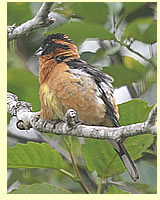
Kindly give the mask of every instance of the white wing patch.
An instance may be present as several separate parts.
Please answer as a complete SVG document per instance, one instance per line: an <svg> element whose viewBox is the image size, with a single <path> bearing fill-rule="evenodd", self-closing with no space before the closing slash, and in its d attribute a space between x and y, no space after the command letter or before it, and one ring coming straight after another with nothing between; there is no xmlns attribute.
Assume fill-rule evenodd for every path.
<svg viewBox="0 0 160 200"><path fill-rule="evenodd" d="M70 72L75 76L80 78L82 82L82 77L87 77L88 84L92 86L91 89L93 89L94 87L95 93L95 100L97 103L98 104L105 106L105 104L101 97L104 92L105 94L106 95L109 102L113 105L112 99L113 97L113 87L111 83L114 80L108 75L106 75L106 79L108 80L107 83L103 82L99 82L100 86L99 88L95 81L93 76L81 69L70 69ZM83 82L82 84L83 86Z"/></svg>
<svg viewBox="0 0 160 200"><path fill-rule="evenodd" d="M83 78L83 76L87 77L91 77L91 75L80 69L70 69L71 73L75 75L76 76L82 76Z"/></svg>

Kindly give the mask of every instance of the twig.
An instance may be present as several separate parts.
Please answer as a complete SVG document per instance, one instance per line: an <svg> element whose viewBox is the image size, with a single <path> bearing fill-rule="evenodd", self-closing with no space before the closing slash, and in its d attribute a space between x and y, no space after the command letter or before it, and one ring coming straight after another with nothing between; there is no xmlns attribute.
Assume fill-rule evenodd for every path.
<svg viewBox="0 0 160 200"><path fill-rule="evenodd" d="M20 38L21 37L28 34L33 31L44 27L47 27L56 21L56 19L51 17L51 14L49 12L51 7L53 3L49 2L45 2L47 3L43 3L36 15L33 19L29 20L28 21L24 23L19 26L16 26L14 23L12 26L8 26L7 29L7 33L8 41L9 41Z"/></svg>
<svg viewBox="0 0 160 200"><path fill-rule="evenodd" d="M69 145L67 140L64 138L64 143L65 141L66 146L71 158L73 164L74 170L75 168L75 172L77 176L77 177L79 180L79 182L84 190L86 191L86 193L90 194L91 193L83 181L78 168L74 155Z"/></svg>
<svg viewBox="0 0 160 200"><path fill-rule="evenodd" d="M71 109L67 111L65 119L67 118L67 121L70 117L70 122L66 121L65 122L61 121L57 123L56 120L49 121L43 120L45 119L40 118L39 114L32 112L31 111L31 104L22 101L18 101L18 99L16 95L9 93L7 95L7 107L8 113L13 114L17 117L17 127L20 129L27 130L31 128L31 127L40 132L47 133L51 133L59 135L69 135L73 136L89 138L103 139L109 139L117 141L120 140L125 140L126 138L138 135L147 134L157 134L156 122L157 118L157 106L155 105L146 121L141 123L133 124L126 126L122 126L117 128L111 128L99 126L95 126L79 125L79 121L77 125L76 124L76 120L74 123L74 119L78 120L77 119L75 111ZM73 123L73 127L71 127L72 122Z"/></svg>
<svg viewBox="0 0 160 200"><path fill-rule="evenodd" d="M148 59L143 56L143 55L136 51L131 48L131 45L128 45L123 42L122 42L115 38L115 42L119 43L121 46L125 46L128 50L137 55L147 62L154 66L155 67L156 67L155 63L151 60L153 59Z"/></svg>
<svg viewBox="0 0 160 200"><path fill-rule="evenodd" d="M64 174L65 175L66 175L72 179L73 180L77 182L80 182L79 178L78 180L77 177L73 176L72 174L67 171L63 169L54 169Z"/></svg>

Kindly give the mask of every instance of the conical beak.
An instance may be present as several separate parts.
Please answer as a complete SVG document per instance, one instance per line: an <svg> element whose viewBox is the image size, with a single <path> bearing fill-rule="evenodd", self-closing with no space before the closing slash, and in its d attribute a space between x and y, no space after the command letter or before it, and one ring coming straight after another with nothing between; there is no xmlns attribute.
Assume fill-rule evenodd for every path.
<svg viewBox="0 0 160 200"><path fill-rule="evenodd" d="M41 56L43 52L43 48L41 46L39 49L38 48L34 54L34 56Z"/></svg>

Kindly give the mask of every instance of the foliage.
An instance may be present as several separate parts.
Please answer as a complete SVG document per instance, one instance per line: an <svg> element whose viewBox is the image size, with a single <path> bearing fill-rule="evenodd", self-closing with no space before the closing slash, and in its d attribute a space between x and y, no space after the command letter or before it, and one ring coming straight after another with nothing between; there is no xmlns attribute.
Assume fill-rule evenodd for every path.
<svg viewBox="0 0 160 200"><path fill-rule="evenodd" d="M22 187L21 185L19 189L11 190L13 191L8 194L12 194L52 194L50 193L55 194L70 194L70 192L54 186L46 183L41 183L43 184L37 184L25 186L23 185Z"/></svg>
<svg viewBox="0 0 160 200"><path fill-rule="evenodd" d="M69 21L71 22L66 23L55 29L55 30L48 33L47 32L47 36L49 34L60 32L65 32L69 37L73 39L73 41L77 44L81 44L85 39L90 37L93 38L98 38L102 40L107 39L109 40L114 39L114 35L108 31L103 27L99 26L101 25L96 25L96 28L94 24L89 24L85 22ZM83 32L79 32L79 30L81 30L84 29ZM78 38L77 36L78 34Z"/></svg>
<svg viewBox="0 0 160 200"><path fill-rule="evenodd" d="M62 166L62 159L59 153L57 152L47 144L45 143L37 144L39 143L35 143L29 142L31 143L23 144L17 144L16 147L13 147L9 148L8 153L8 160L7 160L9 169L10 168L38 168L36 167L43 168L55 168L53 169L61 168Z"/></svg>
<svg viewBox="0 0 160 200"><path fill-rule="evenodd" d="M114 186L108 186L108 187L107 191L104 191L104 194L112 194L116 193L121 194L128 194L130 193L126 192L125 191L120 189L113 185Z"/></svg>
<svg viewBox="0 0 160 200"><path fill-rule="evenodd" d="M40 110L39 91L38 77L36 77L38 69L38 60L31 56L41 42L41 38L49 34L59 32L67 33L72 40L77 44L80 50L83 48L86 41L89 50L81 51L81 57L86 59L89 63L114 77L114 87L119 88L123 86L127 87L129 92L133 98L145 95L156 82L156 58L153 52L153 47L157 40L157 25L154 13L156 13L156 3L137 2L127 3L109 3L103 2L85 3L81 2L73 3L64 2L62 3L54 3L52 10L56 13L57 19L57 24L42 30L37 31L21 39L9 43L8 48L8 91L16 94L22 100L32 103L34 112ZM92 193L103 193L107 194L116 193L156 193L156 174L152 175L155 184L147 184L141 181L137 185L129 179L124 179L123 176L125 169L122 163L111 146L107 141L102 141L94 139L87 139L82 143L78 138L64 137L48 135L50 142L49 144L44 143L30 142L25 143L22 139L16 140L18 144L14 145L14 140L8 144L8 167L11 175L8 181L8 187L12 190L11 194L54 193L84 193L81 178ZM146 160L156 170L156 139L151 135L141 135L126 140L125 144L131 156L138 164L142 161ZM152 107L147 105L145 101L135 99L119 104L120 122L121 125L125 125L145 121ZM8 25L15 23L18 25L32 18L40 5L39 3L10 3L8 5ZM143 51L136 50L137 40L141 45L141 50L146 44L150 52L150 56L146 57ZM146 167L142 164L143 170L142 179L147 176L150 177ZM98 48L93 52L94 47L90 45L89 41L96 42ZM56 140L59 146L53 149L50 144ZM123 181L127 189L124 190L119 184L119 180ZM18 189L12 187L17 180L20 183ZM81 176L79 178L76 167L77 166ZM63 150L65 154L61 155L60 146ZM68 154L70 154L71 160L66 159ZM123 49L127 50L127 54L123 54ZM113 181L110 183L111 177ZM105 179L106 184L103 183Z"/></svg>
<svg viewBox="0 0 160 200"><path fill-rule="evenodd" d="M143 18L137 19L133 21L129 24L126 26L122 39L133 37L134 39L142 41L142 42L151 44L157 41L157 25L153 18L149 17L147 18Z"/></svg>

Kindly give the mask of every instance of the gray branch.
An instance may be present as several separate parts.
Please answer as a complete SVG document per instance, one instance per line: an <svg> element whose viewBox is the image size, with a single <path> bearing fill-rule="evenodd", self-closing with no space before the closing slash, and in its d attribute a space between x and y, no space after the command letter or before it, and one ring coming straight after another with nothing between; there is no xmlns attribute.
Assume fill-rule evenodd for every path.
<svg viewBox="0 0 160 200"><path fill-rule="evenodd" d="M45 27L47 27L56 21L56 19L51 17L50 9L53 3L49 2L45 3L43 3L36 15L33 19L29 20L28 21L24 23L19 26L16 26L14 23L12 26L8 26L7 29L7 33L8 41L14 40L24 36L35 30Z"/></svg>
<svg viewBox="0 0 160 200"><path fill-rule="evenodd" d="M40 117L39 113L32 112L32 108L30 103L19 101L16 95L7 92L7 111L12 115L16 116L17 120L17 126L19 129L26 130L32 128L40 132L47 133L52 133L58 135L68 135L87 138L105 139L109 139L118 141L119 140L124 141L126 138L138 135L146 134L150 134L157 135L157 106L155 105L149 115L146 121L141 123L132 124L130 125L113 128L98 126L94 126L82 125L82 122L78 118L76 113L73 109L69 109L66 113L64 121L60 120L52 120L48 121L41 118Z"/></svg>

